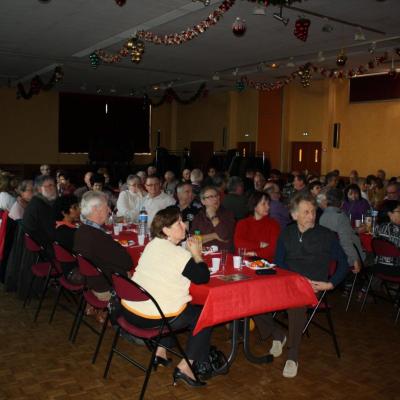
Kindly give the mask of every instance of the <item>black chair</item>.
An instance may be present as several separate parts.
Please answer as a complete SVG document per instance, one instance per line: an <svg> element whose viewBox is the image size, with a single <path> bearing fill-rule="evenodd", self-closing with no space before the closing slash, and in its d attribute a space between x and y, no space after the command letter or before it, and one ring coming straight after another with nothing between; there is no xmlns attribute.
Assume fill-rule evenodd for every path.
<svg viewBox="0 0 400 400"><path fill-rule="evenodd" d="M168 321L156 300L142 287L133 281L117 273L112 275L113 286L118 299L137 302L146 301L151 301L158 311L162 322L159 328L144 329L130 323L122 316L117 315L115 319L116 325L116 331L104 373L104 378L107 377L114 353L119 355L133 365L145 372L145 379L141 391L139 399L143 399L153 367L156 351L158 346L162 346L172 353L185 359L188 365L191 366L188 358L177 338L175 334L184 330L175 330L171 327ZM135 360L117 348L118 340L121 334L133 336L144 340L148 348L152 350L150 359L147 367ZM171 337L177 345L179 352L161 345L160 340L166 337ZM191 367L194 377L199 381L197 374Z"/></svg>

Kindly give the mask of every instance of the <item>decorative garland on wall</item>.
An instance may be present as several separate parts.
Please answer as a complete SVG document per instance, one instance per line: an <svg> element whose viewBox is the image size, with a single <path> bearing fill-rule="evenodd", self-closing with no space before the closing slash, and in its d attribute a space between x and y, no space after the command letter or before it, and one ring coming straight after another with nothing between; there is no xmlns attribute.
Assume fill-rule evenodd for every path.
<svg viewBox="0 0 400 400"><path fill-rule="evenodd" d="M166 102L171 104L173 100L180 104L184 105L188 105L193 103L197 100L202 96L205 97L208 95L208 91L206 88L206 83L202 83L194 95L187 99L183 99L176 93L174 89L168 88L164 93L160 100L155 102L149 99L149 97L146 93L145 97L153 107L158 107L162 106Z"/></svg>
<svg viewBox="0 0 400 400"><path fill-rule="evenodd" d="M373 69L389 59L388 53L384 53L382 56L374 58L364 65L360 65L357 69L339 70L334 68L331 69L317 66L310 62L301 66L284 79L278 80L272 83L263 81L258 81L250 79L246 76L243 76L236 84L236 89L240 91L244 90L245 86L258 90L267 91L276 90L281 88L299 77L304 88L310 86L311 77L312 73L317 73L325 78L340 79L348 79L358 75L362 75Z"/></svg>
<svg viewBox="0 0 400 400"><path fill-rule="evenodd" d="M38 95L42 90L47 91L51 90L55 85L63 80L64 73L61 67L57 66L54 71L49 81L46 83L43 82L40 76L37 75L31 79L29 90L26 91L22 83L17 83L17 91L16 93L17 99L23 98L26 100L31 99L33 95Z"/></svg>

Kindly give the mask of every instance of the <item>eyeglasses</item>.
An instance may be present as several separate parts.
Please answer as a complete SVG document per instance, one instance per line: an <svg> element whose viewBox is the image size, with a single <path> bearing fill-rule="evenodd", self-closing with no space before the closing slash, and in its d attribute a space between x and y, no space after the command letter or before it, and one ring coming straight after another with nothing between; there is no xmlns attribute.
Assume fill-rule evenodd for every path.
<svg viewBox="0 0 400 400"><path fill-rule="evenodd" d="M215 195L211 195L203 197L203 199L207 200L210 199L214 199L219 198L219 195L217 194Z"/></svg>

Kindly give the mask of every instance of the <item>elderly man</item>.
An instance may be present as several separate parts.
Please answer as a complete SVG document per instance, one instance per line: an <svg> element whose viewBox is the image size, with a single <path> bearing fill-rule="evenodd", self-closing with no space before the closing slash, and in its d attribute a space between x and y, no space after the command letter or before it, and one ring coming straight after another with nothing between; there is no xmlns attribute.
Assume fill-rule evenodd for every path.
<svg viewBox="0 0 400 400"><path fill-rule="evenodd" d="M53 206L54 202L57 197L57 191L54 179L48 175L43 175L36 178L35 183L35 189L36 193L29 202L26 208L23 216L22 225L24 232L28 233L34 240L44 247L48 256L52 259L54 254L53 251L52 244L54 240L55 230L55 219L53 213Z"/></svg>
<svg viewBox="0 0 400 400"><path fill-rule="evenodd" d="M140 177L133 175L128 175L126 183L127 189L120 192L117 202L117 216L125 216L129 215L131 218L136 219L139 214L141 204L145 195L142 186Z"/></svg>
<svg viewBox="0 0 400 400"><path fill-rule="evenodd" d="M319 224L329 229L337 234L341 245L347 257L348 265L352 267L354 272L359 272L361 268L361 261L358 255L359 254L365 259L360 240L353 230L349 219L345 213L341 209L343 202L343 193L340 189L332 188L326 192L326 206L322 206L324 209L319 221ZM357 246L358 252L357 251L354 246Z"/></svg>
<svg viewBox="0 0 400 400"><path fill-rule="evenodd" d="M225 195L223 199L223 203L224 208L232 212L234 215L236 221L246 217L249 212L247 204L247 199L244 195L244 183L241 178L236 176L231 176L228 181L227 188L228 194Z"/></svg>
<svg viewBox="0 0 400 400"><path fill-rule="evenodd" d="M347 259L334 233L324 227L315 224L316 206L315 198L311 195L306 193L300 193L291 200L290 209L292 218L297 222L286 227L281 234L276 249L275 263L281 267L298 273L306 277L315 292L331 290L344 279L348 271ZM297 375L298 367L298 356L301 339L307 316L307 307L288 309L289 326L288 349L287 359L283 372L283 377L292 378ZM275 324L271 314L256 317L256 323L264 337L272 335L273 341L270 353L275 357L281 356L283 347L286 343L286 337L282 330ZM333 276L328 276L329 265L331 260L338 260L338 266Z"/></svg>
<svg viewBox="0 0 400 400"><path fill-rule="evenodd" d="M186 182L182 182L178 184L176 189L177 199L176 205L178 206L181 212L182 217L182 221L186 224L188 232L192 222L194 218L198 213L201 208L201 204L194 200L194 197L191 184Z"/></svg>
<svg viewBox="0 0 400 400"><path fill-rule="evenodd" d="M93 172L89 171L85 173L84 178L84 184L83 186L76 189L74 193L74 194L78 199L80 201L83 195L83 194L92 189L91 179L93 175Z"/></svg>
<svg viewBox="0 0 400 400"><path fill-rule="evenodd" d="M148 176L145 183L145 187L147 194L143 199L140 209L144 207L148 215L148 225L150 226L153 219L155 215L158 211L176 203L173 197L163 192L162 193L160 178L157 176Z"/></svg>
<svg viewBox="0 0 400 400"><path fill-rule="evenodd" d="M198 197L200 193L203 180L204 176L202 171L200 169L196 168L192 170L190 176L190 180L192 184L193 192L196 197Z"/></svg>
<svg viewBox="0 0 400 400"><path fill-rule="evenodd" d="M81 254L92 263L101 269L110 281L111 279L111 274L117 272L127 276L127 272L132 268L132 261L127 251L109 235L104 231L103 226L108 218L110 212L107 195L99 191L89 191L83 195L81 203L81 214L83 221L82 225L77 229L74 238L74 252ZM110 299L110 285L105 277L100 276L98 277L89 277L87 282L89 287L99 300L106 301Z"/></svg>
<svg viewBox="0 0 400 400"><path fill-rule="evenodd" d="M281 230L287 226L291 221L289 214L288 208L281 201L281 192L279 187L277 183L273 182L267 182L264 187L264 191L269 194L270 198L271 198L270 203L270 208L269 213L270 217L274 219L280 224Z"/></svg>
<svg viewBox="0 0 400 400"><path fill-rule="evenodd" d="M387 185L386 189L385 198L384 200L400 200L400 184L397 182L391 182Z"/></svg>
<svg viewBox="0 0 400 400"><path fill-rule="evenodd" d="M179 183L175 176L174 172L170 170L169 170L165 172L164 177L164 181L163 188L164 192L172 196L174 195L176 187Z"/></svg>
<svg viewBox="0 0 400 400"><path fill-rule="evenodd" d="M235 225L235 220L232 212L227 210L222 206L220 204L220 198L218 190L211 186L205 186L200 193L200 198L204 208L197 214L192 223L191 232L194 233L197 229L201 233L203 244L212 245L216 245L220 249L225 249L229 251L233 251L233 237Z"/></svg>

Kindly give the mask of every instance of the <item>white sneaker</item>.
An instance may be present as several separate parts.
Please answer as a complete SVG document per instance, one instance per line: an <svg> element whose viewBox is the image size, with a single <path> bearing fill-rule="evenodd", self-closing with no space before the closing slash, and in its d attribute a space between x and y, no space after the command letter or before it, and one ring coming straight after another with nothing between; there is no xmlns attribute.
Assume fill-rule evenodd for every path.
<svg viewBox="0 0 400 400"><path fill-rule="evenodd" d="M285 366L283 370L283 377L289 378L293 378L296 377L298 369L298 363L292 360L287 360L285 364Z"/></svg>
<svg viewBox="0 0 400 400"><path fill-rule="evenodd" d="M283 348L285 345L287 340L286 336L285 336L282 342L278 340L273 340L271 348L269 352L274 358L278 357L282 354Z"/></svg>

